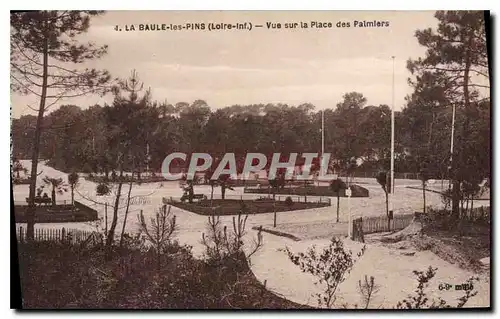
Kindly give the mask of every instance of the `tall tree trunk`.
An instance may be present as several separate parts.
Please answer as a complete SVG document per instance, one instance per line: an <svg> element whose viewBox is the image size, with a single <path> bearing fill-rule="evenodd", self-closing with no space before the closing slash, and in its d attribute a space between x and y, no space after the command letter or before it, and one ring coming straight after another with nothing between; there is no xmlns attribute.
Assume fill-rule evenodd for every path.
<svg viewBox="0 0 500 319"><path fill-rule="evenodd" d="M452 199L451 197L452 203L452 215L456 217L458 220L460 213L459 211L461 198L460 197L460 181L454 179L452 185ZM455 165L457 164L453 164L451 165Z"/></svg>
<svg viewBox="0 0 500 319"><path fill-rule="evenodd" d="M340 199L339 192L337 192L337 217L336 221L338 224L339 220L339 207Z"/></svg>
<svg viewBox="0 0 500 319"><path fill-rule="evenodd" d="M213 196L214 190L214 186L212 183L211 188L211 193L210 202L210 206L213 207Z"/></svg>
<svg viewBox="0 0 500 319"><path fill-rule="evenodd" d="M426 211L426 184L425 182L422 183L423 197L423 212L425 215Z"/></svg>
<svg viewBox="0 0 500 319"><path fill-rule="evenodd" d="M470 108L469 80L469 76L471 65L471 52L472 48L471 46L473 39L473 31L470 31L467 43L468 45L465 46L465 63L463 81L464 104L466 113L464 124L463 136L467 136L469 128L469 121L468 112ZM452 214L456 217L460 216L459 208L460 194L459 196L460 188L460 181L454 181L453 184L452 210ZM462 166L462 160L460 164ZM457 166L455 163L455 167Z"/></svg>
<svg viewBox="0 0 500 319"><path fill-rule="evenodd" d="M429 150L432 143L433 126L434 124L435 118L435 114L436 113L432 112L432 118L431 122L429 126L429 133L427 146Z"/></svg>
<svg viewBox="0 0 500 319"><path fill-rule="evenodd" d="M41 133L47 93L48 62L48 40L46 37L44 40L43 63L42 67L43 71L42 76L42 86L37 121L35 130L33 147L31 159L32 161L29 194L29 199L28 208L26 212L27 222L27 231L26 235L28 240L34 239L35 210L36 210L34 199L35 199L37 172Z"/></svg>
<svg viewBox="0 0 500 319"><path fill-rule="evenodd" d="M474 195L472 195L471 198L471 207L470 209L471 213L471 217L474 217L473 205L474 201Z"/></svg>
<svg viewBox="0 0 500 319"><path fill-rule="evenodd" d="M304 193L305 201L307 204L307 180L304 180Z"/></svg>
<svg viewBox="0 0 500 319"><path fill-rule="evenodd" d="M389 208L388 193L385 189L384 192L385 190L386 202L386 214L388 221L388 231L390 231L390 223Z"/></svg>
<svg viewBox="0 0 500 319"><path fill-rule="evenodd" d="M56 205L56 195L55 186L53 186L52 189L51 197L52 201L52 206L55 207Z"/></svg>
<svg viewBox="0 0 500 319"><path fill-rule="evenodd" d="M74 185L71 185L71 202L74 207Z"/></svg>
<svg viewBox="0 0 500 319"><path fill-rule="evenodd" d="M127 198L127 202L122 229L120 237L120 241L119 246L122 247L123 242L123 238L125 230L128 214L129 210L131 193L132 188L133 184L133 180L131 180L129 184L129 188Z"/></svg>
<svg viewBox="0 0 500 319"><path fill-rule="evenodd" d="M460 207L461 205L460 212L461 213L459 217L462 217L463 219L464 209L464 202L463 197L460 202Z"/></svg>
<svg viewBox="0 0 500 319"><path fill-rule="evenodd" d="M113 211L113 218L106 240L106 254L109 258L110 249L114 239L114 235L117 223L118 215L119 201L120 199L123 182L123 168L121 168L120 171L117 194L115 200Z"/></svg>
<svg viewBox="0 0 500 319"><path fill-rule="evenodd" d="M465 215L466 213L466 216L469 211L469 196L467 196L466 200Z"/></svg>
<svg viewBox="0 0 500 319"><path fill-rule="evenodd" d="M223 201L225 198L225 194L226 188L225 184L222 184L221 187L221 197Z"/></svg>

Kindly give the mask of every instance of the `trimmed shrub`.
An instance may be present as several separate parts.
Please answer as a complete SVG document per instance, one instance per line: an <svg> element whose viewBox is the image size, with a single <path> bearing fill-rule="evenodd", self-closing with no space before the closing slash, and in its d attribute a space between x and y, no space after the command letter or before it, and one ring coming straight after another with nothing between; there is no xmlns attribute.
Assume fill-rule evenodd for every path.
<svg viewBox="0 0 500 319"><path fill-rule="evenodd" d="M349 186L352 192L352 196L350 197L369 197L369 190L356 184L354 184Z"/></svg>
<svg viewBox="0 0 500 319"><path fill-rule="evenodd" d="M96 192L97 196L101 196L108 195L110 192L111 191L109 187L106 183L99 183L96 188Z"/></svg>

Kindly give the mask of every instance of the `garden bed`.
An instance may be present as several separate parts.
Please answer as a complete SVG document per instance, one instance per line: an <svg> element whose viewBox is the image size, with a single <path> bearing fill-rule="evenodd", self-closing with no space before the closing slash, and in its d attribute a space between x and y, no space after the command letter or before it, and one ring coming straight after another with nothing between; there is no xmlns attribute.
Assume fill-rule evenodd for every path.
<svg viewBox="0 0 500 319"><path fill-rule="evenodd" d="M134 183L139 183L137 184L148 183L152 183L163 182L167 181L162 175L159 175L155 176L143 176L139 179L135 176L134 175L133 182ZM91 176L85 176L84 178L89 181L91 181L95 183L118 183L118 177L113 178L111 177L99 176L93 175ZM124 175L123 178L124 183L128 183L133 179L129 176Z"/></svg>
<svg viewBox="0 0 500 319"><path fill-rule="evenodd" d="M94 221L98 219L98 215L96 211L76 201L75 202L75 208L71 205L56 205L55 207L51 205L45 206L36 206L35 217L35 223L51 223L74 222L83 222ZM15 219L15 223L27 223L26 211L28 207L27 205L14 205Z"/></svg>
<svg viewBox="0 0 500 319"><path fill-rule="evenodd" d="M283 194L315 196L322 196L337 197L337 192L332 191L329 186L315 186L311 185L309 186L305 186L289 187L289 186L275 190L275 194ZM351 185L352 194L351 197L369 197L369 191L365 188L358 185ZM267 187L260 187L250 188L245 188L243 192L248 193L268 194L274 192ZM341 190L339 196L342 197L346 197L345 190Z"/></svg>
<svg viewBox="0 0 500 319"><path fill-rule="evenodd" d="M27 178L14 178L13 180L13 184L16 185L29 185L31 183L31 179Z"/></svg>
<svg viewBox="0 0 500 319"><path fill-rule="evenodd" d="M242 211L252 214L271 213L275 211L280 212L292 211L330 206L327 202L323 203L315 202L294 202L290 206L284 201L260 200L252 200L214 199L212 204L215 209L212 209L210 199L194 203L184 203L177 201L170 201L169 204L182 209L201 215L212 215L215 210L215 215L235 215Z"/></svg>

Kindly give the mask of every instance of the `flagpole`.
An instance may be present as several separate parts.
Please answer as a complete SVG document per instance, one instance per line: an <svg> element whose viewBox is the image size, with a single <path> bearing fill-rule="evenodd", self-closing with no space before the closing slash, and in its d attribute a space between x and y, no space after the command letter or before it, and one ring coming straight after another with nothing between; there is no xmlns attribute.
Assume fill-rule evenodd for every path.
<svg viewBox="0 0 500 319"><path fill-rule="evenodd" d="M394 183L395 182L394 177L394 162L395 128L395 116L394 112L395 88L395 56L392 56L393 67L392 78L392 96L391 119L391 156L390 169L391 177L390 207L390 211L394 212L393 211L394 207L393 199L395 186Z"/></svg>
<svg viewBox="0 0 500 319"><path fill-rule="evenodd" d="M321 156L320 167L322 168L325 166L324 161L324 110L322 110L322 115L321 122L322 120L321 134L322 132ZM319 184L319 178L318 180L318 186Z"/></svg>
<svg viewBox="0 0 500 319"><path fill-rule="evenodd" d="M322 134L322 147L321 154L323 158L324 150L324 110L322 110L322 130L321 128Z"/></svg>

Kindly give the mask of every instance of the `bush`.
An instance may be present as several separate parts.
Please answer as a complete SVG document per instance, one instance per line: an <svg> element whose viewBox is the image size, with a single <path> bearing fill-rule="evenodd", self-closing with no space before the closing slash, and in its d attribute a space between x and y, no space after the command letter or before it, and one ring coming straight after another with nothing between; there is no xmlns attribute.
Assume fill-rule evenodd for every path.
<svg viewBox="0 0 500 319"><path fill-rule="evenodd" d="M338 178L339 179L332 180L330 183L330 189L337 194L335 195L337 196L344 196L347 186L345 182L342 179Z"/></svg>
<svg viewBox="0 0 500 319"><path fill-rule="evenodd" d="M96 188L96 192L97 196L101 196L108 195L110 192L111 191L108 185L109 184L103 183L99 183Z"/></svg>
<svg viewBox="0 0 500 319"><path fill-rule="evenodd" d="M467 281L464 295L458 299L458 304L454 306L449 305L446 301L439 297L436 299L429 299L428 294L425 289L429 287L429 282L433 279L436 273L437 269L430 266L426 271L420 271L414 270L413 273L417 278L418 284L413 295L410 295L405 299L397 303L396 308L399 309L427 309L450 308L463 308L469 299L477 295L477 290L474 290L473 284L480 279L477 277L470 277Z"/></svg>
<svg viewBox="0 0 500 319"><path fill-rule="evenodd" d="M286 197L285 201L285 205L289 207L293 206L293 201L291 197L289 196L287 197Z"/></svg>
<svg viewBox="0 0 500 319"><path fill-rule="evenodd" d="M349 185L352 192L352 196L350 197L369 197L369 193L368 189L365 188L355 184Z"/></svg>
<svg viewBox="0 0 500 319"><path fill-rule="evenodd" d="M168 242L163 251L165 257L160 269L157 268L155 249L151 249L140 235L125 235L122 247L113 246L112 259L105 259L105 246L100 242L94 246L77 244L49 242L19 243L19 264L24 308L50 309L59 308L124 309L252 309L272 308L276 309L301 308L301 306L276 296L264 288L253 275L241 250L222 258L216 266L205 261L193 257L190 247L180 245L175 241ZM243 227L236 225L240 232Z"/></svg>
<svg viewBox="0 0 500 319"><path fill-rule="evenodd" d="M316 294L318 305L328 308L332 307L336 299L336 289L346 278L353 266L355 261L352 257L352 253L345 248L341 239L333 237L329 246L323 249L323 251L317 251L314 246L309 248L306 253L300 253L296 255L290 251L287 246L285 250L290 260L304 272L310 273L318 279L315 285L322 285L322 293ZM363 246L362 250L357 255L359 259L364 253L366 246Z"/></svg>

